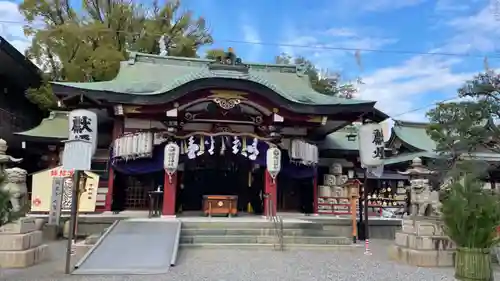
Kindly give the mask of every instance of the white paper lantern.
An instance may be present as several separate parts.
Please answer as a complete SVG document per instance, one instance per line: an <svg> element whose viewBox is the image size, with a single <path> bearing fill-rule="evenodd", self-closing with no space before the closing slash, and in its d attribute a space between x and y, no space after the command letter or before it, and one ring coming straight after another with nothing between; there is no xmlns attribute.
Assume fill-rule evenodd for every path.
<svg viewBox="0 0 500 281"><path fill-rule="evenodd" d="M115 157L115 158L120 156L119 153L119 139L115 139L114 141L113 148L113 157Z"/></svg>
<svg viewBox="0 0 500 281"><path fill-rule="evenodd" d="M137 152L138 157L144 157L145 155L144 144L145 138L145 134L143 133L139 133L138 132L136 142L137 140L136 146L137 144L137 149L136 154Z"/></svg>
<svg viewBox="0 0 500 281"><path fill-rule="evenodd" d="M385 146L382 128L381 124L371 123L363 125L359 129L359 148L360 160L361 164L365 167L375 167L383 165L384 151L384 146Z"/></svg>
<svg viewBox="0 0 500 281"><path fill-rule="evenodd" d="M81 139L86 140L91 142L92 146L92 155L94 155L97 148L98 124L97 114L89 110L81 109L70 111L68 121L69 119L69 135L68 140L77 140Z"/></svg>
<svg viewBox="0 0 500 281"><path fill-rule="evenodd" d="M276 178L279 173L281 169L281 152L279 148L275 147L271 147L267 150L266 159L267 166L267 170L274 181L275 177Z"/></svg>
<svg viewBox="0 0 500 281"><path fill-rule="evenodd" d="M126 154L126 148L127 148L125 144L125 138L123 136L118 139L119 147L118 145L119 149L119 157L124 158Z"/></svg>
<svg viewBox="0 0 500 281"><path fill-rule="evenodd" d="M137 158L135 157L140 157L142 156L140 152L139 143L140 138L141 134L142 133L136 133L132 135L132 157Z"/></svg>
<svg viewBox="0 0 500 281"><path fill-rule="evenodd" d="M165 171L169 177L169 178L170 184L172 180L172 176L176 171L178 167L179 163L180 147L175 143L171 142L165 146L164 155L164 167Z"/></svg>
<svg viewBox="0 0 500 281"><path fill-rule="evenodd" d="M123 157L127 160L131 158L132 155L132 151L133 139L131 134L128 134L123 137L124 139L124 144L125 148Z"/></svg>
<svg viewBox="0 0 500 281"><path fill-rule="evenodd" d="M143 149L144 153L148 156L152 156L153 150L153 133L149 132L145 132L144 134L143 132L144 138L144 144L143 142L144 147Z"/></svg>

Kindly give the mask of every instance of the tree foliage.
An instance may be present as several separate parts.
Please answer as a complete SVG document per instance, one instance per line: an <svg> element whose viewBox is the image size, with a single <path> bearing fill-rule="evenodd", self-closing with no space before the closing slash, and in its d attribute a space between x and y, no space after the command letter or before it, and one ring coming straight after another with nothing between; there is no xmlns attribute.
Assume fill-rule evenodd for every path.
<svg viewBox="0 0 500 281"><path fill-rule="evenodd" d="M494 71L487 71L476 76L471 80L467 81L462 87L458 89L458 96L464 100L446 103L441 103L427 113L431 123L427 131L430 136L437 144L437 151L448 154L455 158L459 157L465 153L473 152L478 150L500 152L500 133L497 121L500 116L500 94L498 91L500 87L500 78Z"/></svg>
<svg viewBox="0 0 500 281"><path fill-rule="evenodd" d="M160 52L159 41L162 37L167 55L193 57L201 46L212 43L212 38L202 17L195 17L191 11L183 11L179 0L162 3L156 0L147 7L137 1L127 0L86 0L76 1L24 0L19 7L27 22L24 30L26 35L33 37L31 44L25 55L36 62L48 76L48 80L79 82L93 82L114 79L119 69L119 62L127 58L127 50L155 54ZM34 102L45 108L55 105L47 84L38 90L33 90L29 95Z"/></svg>
<svg viewBox="0 0 500 281"><path fill-rule="evenodd" d="M205 58L214 60L218 58L219 57L224 57L226 55L226 51L223 49L211 49L206 51Z"/></svg>
<svg viewBox="0 0 500 281"><path fill-rule="evenodd" d="M500 196L488 190L483 189L483 183L476 177L474 172L467 172L462 175L459 180L454 181L450 187L445 198L442 201L442 217L444 224L445 233L460 247L483 249L488 249L498 243L498 238L496 229L500 224Z"/></svg>
<svg viewBox="0 0 500 281"><path fill-rule="evenodd" d="M275 58L275 63L280 64L293 64L298 65L303 68L305 74L308 75L311 85L315 91L327 95L341 97L350 99L359 91L353 83L341 83L341 75L338 73L328 74L330 73L321 73L312 62L301 56L294 58L284 52ZM357 83L361 83L361 81L357 81Z"/></svg>

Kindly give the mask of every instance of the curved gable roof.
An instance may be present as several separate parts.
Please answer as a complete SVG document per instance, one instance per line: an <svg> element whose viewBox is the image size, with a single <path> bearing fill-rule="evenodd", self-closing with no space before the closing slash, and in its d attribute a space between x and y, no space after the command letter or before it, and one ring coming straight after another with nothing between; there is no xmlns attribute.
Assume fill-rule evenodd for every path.
<svg viewBox="0 0 500 281"><path fill-rule="evenodd" d="M426 129L429 124L427 123L414 122L404 121L395 120L395 124L393 128L394 135L400 139L403 142L419 150L427 151L431 152L435 151L437 145L430 137L427 133Z"/></svg>
<svg viewBox="0 0 500 281"><path fill-rule="evenodd" d="M375 105L374 101L347 99L320 94L312 89L307 76L300 73L295 65L249 64L248 73L234 71L210 69L209 65L213 62L212 60L188 58L173 57L136 53L132 53L129 61L122 62L119 73L114 80L102 82L80 83L52 82L52 85L64 87L55 91L62 94L68 88L72 88L87 91L114 93L114 101L119 102L120 98L125 104L125 99L130 99L130 96L141 97L143 101L158 95L167 95L174 90L193 81L212 78L220 78L243 81L250 81L270 89L289 102L304 106L341 105ZM111 98L108 94L104 99Z"/></svg>

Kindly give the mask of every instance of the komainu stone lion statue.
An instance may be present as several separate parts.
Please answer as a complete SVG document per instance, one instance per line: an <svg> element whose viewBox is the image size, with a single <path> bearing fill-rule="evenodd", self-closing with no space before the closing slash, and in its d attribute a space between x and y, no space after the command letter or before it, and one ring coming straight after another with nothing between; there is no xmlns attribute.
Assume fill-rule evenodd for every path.
<svg viewBox="0 0 500 281"><path fill-rule="evenodd" d="M26 203L27 193L26 178L27 174L26 170L19 168L4 169L4 180L0 187L3 190L7 192L11 195L10 201L14 212L20 212Z"/></svg>
<svg viewBox="0 0 500 281"><path fill-rule="evenodd" d="M411 185L411 200L412 210L411 214L415 216L439 216L440 210L439 191L431 191L429 181L428 179L414 179L410 181Z"/></svg>

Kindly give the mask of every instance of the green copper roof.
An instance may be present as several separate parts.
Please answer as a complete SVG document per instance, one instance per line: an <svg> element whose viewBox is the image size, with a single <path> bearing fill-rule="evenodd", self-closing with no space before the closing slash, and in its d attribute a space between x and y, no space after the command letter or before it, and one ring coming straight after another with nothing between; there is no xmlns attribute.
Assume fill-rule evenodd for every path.
<svg viewBox="0 0 500 281"><path fill-rule="evenodd" d="M38 126L32 129L22 132L15 133L19 136L27 138L27 139L32 138L48 139L57 140L64 140L68 139L68 112L62 111L52 111L48 118L44 118Z"/></svg>
<svg viewBox="0 0 500 281"><path fill-rule="evenodd" d="M337 105L362 104L375 103L371 101L367 101L341 98L324 95L313 90L307 76L298 71L299 66L293 65L259 64L246 64L250 67L248 73L233 71L209 69L209 65L213 60L162 56L138 53L131 53L129 61L122 62L117 77L111 81L82 83L52 82L54 84L85 90L103 91L133 95L148 96L163 94L195 80L209 78L225 78L251 81L267 87L283 97L293 102L306 105Z"/></svg>
<svg viewBox="0 0 500 281"><path fill-rule="evenodd" d="M393 132L400 140L409 145L420 150L433 152L436 148L436 143L427 135L426 129L429 123L422 123L402 121L395 121L395 124L393 128Z"/></svg>
<svg viewBox="0 0 500 281"><path fill-rule="evenodd" d="M354 141L349 141L347 137L351 133L344 128L328 135L322 142L317 145L320 150L359 150L358 136Z"/></svg>

